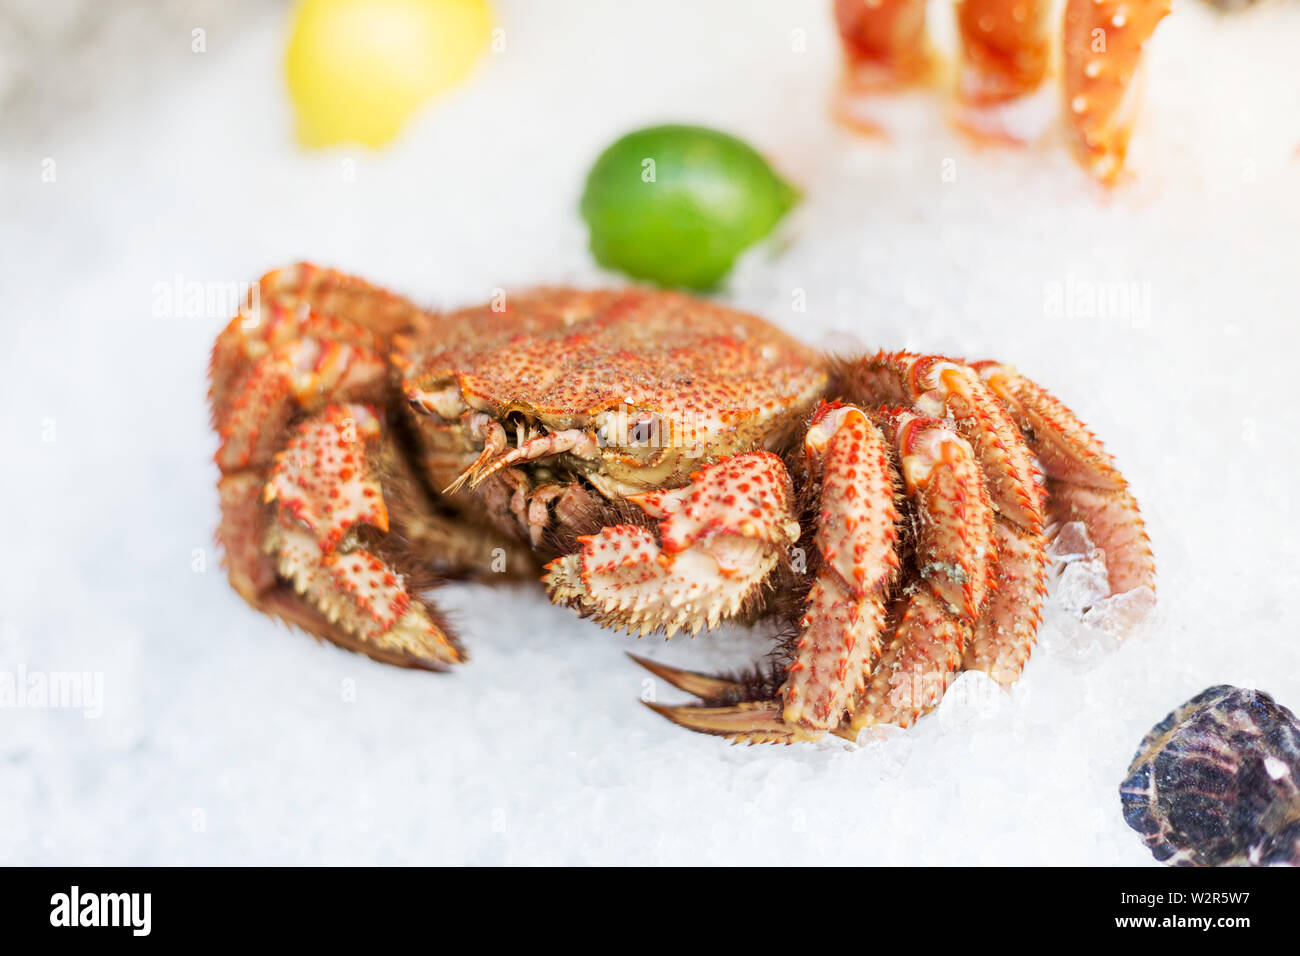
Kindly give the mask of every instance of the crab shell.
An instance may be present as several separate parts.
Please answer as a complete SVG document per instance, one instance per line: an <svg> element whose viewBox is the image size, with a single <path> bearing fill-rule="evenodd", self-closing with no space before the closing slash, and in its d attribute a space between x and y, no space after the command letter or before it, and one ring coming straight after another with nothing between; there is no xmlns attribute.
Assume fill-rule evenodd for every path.
<svg viewBox="0 0 1300 956"><path fill-rule="evenodd" d="M827 372L812 350L757 318L676 294L642 290L596 291L541 289L496 303L435 317L413 334L397 337L395 362L426 453L424 465L435 487L453 486L482 455L483 435L496 421L518 448L531 439L538 455L518 461L547 478L583 478L610 499L685 483L690 473L721 456L781 443L800 423L827 385ZM554 435L574 436L556 446Z"/></svg>

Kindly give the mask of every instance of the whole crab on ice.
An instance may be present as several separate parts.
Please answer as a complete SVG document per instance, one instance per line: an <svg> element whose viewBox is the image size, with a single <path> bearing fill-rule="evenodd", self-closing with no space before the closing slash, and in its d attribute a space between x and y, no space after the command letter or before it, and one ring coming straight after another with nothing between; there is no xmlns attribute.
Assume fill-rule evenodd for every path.
<svg viewBox="0 0 1300 956"><path fill-rule="evenodd" d="M325 639L388 663L439 671L466 659L462 646L425 592L439 580L468 576L496 579L541 574L551 598L608 627L694 633L728 619L780 618L788 627L769 669L724 679L641 662L703 704L657 710L686 727L750 742L806 740L831 732L850 737L874 722L906 726L934 705L961 669L978 669L1007 684L1017 679L1034 643L1044 591L1047 522L1083 522L1106 556L1112 593L1153 587L1154 564L1136 502L1104 449L1061 403L1008 366L897 352L830 361L756 317L669 291L541 289L483 307L435 315L347 275L301 265L269 273L215 344L211 373L211 408L220 439L221 540L232 585L251 605Z"/></svg>

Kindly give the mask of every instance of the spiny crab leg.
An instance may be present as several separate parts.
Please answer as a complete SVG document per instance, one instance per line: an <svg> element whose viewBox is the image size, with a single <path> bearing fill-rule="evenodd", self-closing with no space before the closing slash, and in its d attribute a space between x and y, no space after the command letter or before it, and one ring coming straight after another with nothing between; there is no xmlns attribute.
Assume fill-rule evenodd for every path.
<svg viewBox="0 0 1300 956"><path fill-rule="evenodd" d="M1154 559L1139 508L1123 477L1100 442L1065 405L1040 386L1018 374L1013 367L993 362L981 362L974 365L991 390L1004 402L1025 433L1049 477L1048 512L1056 522L1083 521L1095 545L1105 551L1111 594L1121 594L1145 587L1155 594L1155 568Z"/></svg>
<svg viewBox="0 0 1300 956"><path fill-rule="evenodd" d="M1065 13L1064 66L1064 99L1072 147L1081 164L1103 183L1114 183L1122 169L1137 110L1138 73L1145 44L1161 20L1171 11L1170 0L1068 0Z"/></svg>
<svg viewBox="0 0 1300 956"><path fill-rule="evenodd" d="M1005 684L1017 679L1033 647L1045 595L1044 528L1042 476L1029 452L1019 425L998 395L971 366L940 357L921 357L906 353L880 354L865 364L892 371L917 406L950 418L977 453L993 513L993 594L976 621L964 647L965 668L984 671Z"/></svg>
<svg viewBox="0 0 1300 956"><path fill-rule="evenodd" d="M935 706L957 673L970 632L993 586L992 570L997 560L993 526L994 518L984 480L972 446L944 421L904 411L885 412L899 458L907 492L919 516L916 532L916 565L921 578L906 591L893 638L851 711L851 718L840 734L853 740L862 727L878 723L909 726L921 713Z"/></svg>
<svg viewBox="0 0 1300 956"><path fill-rule="evenodd" d="M984 603L991 583L988 568L997 556L993 540L993 513L978 462L969 443L941 419L929 418L905 411L889 411L886 420L892 428L907 493L927 520L919 523L915 532L918 570L938 600L967 622L973 622Z"/></svg>
<svg viewBox="0 0 1300 956"><path fill-rule="evenodd" d="M445 543L447 569L460 568L479 545L451 539L437 518L422 515L423 491L395 459L378 411L391 397L387 352L393 335L422 325L428 318L409 302L341 273L304 264L266 274L248 303L220 335L213 349L210 394L214 424L222 441L215 459L221 470L222 518L218 533L232 585L251 605L321 638L395 665L440 670L464 657L433 605L415 595L416 586L403 570L424 573L387 543L393 540ZM380 482L397 494L390 508Z"/></svg>
<svg viewBox="0 0 1300 956"><path fill-rule="evenodd" d="M1003 400L973 367L943 357L882 352L848 366L843 373L850 392L909 403L934 415L950 418L976 452L994 513L993 532L996 556L992 595L966 642L964 668L984 671L1001 683L1015 682L1028 658L1035 639L1046 592L1043 530L1043 486L1018 422Z"/></svg>
<svg viewBox="0 0 1300 956"><path fill-rule="evenodd" d="M821 563L807 597L793 662L782 690L784 723L819 732L836 727L880 655L887 596L900 564L896 555L898 512L895 506L895 479L885 440L877 426L856 405L824 405L816 414L804 440L809 473L820 478L821 490L818 529L815 540Z"/></svg>
<svg viewBox="0 0 1300 956"><path fill-rule="evenodd" d="M989 597L965 638L964 667L986 671L1007 684L1016 679L1033 645L1045 592L1042 530L1043 520L1041 477L1014 418L973 368L944 357L882 352L845 366L841 373L849 393L860 399L909 405L928 415L951 421L975 454L991 506L993 543L988 561L993 575ZM895 609L902 635L913 629L920 635L927 629L949 631L952 625L940 615L941 608L926 608L915 598ZM879 719L908 724L927 707L917 706L886 715L878 687L875 700L857 710L851 729ZM931 701L930 688L945 686L951 675L943 667L932 673L923 669L911 680L912 697L916 702ZM881 671L898 665L891 646L882 662ZM949 632L938 644L952 645L956 636ZM968 628L972 622L968 613L962 625Z"/></svg>
<svg viewBox="0 0 1300 956"><path fill-rule="evenodd" d="M951 417L961 435L971 444L987 480L990 500L999 513L1029 530L1041 529L1043 521L1038 472L1015 421L973 368L940 356L923 356L906 352L880 352L845 369L846 384L855 396L861 394L877 401L914 406L919 413L935 417Z"/></svg>
<svg viewBox="0 0 1300 956"><path fill-rule="evenodd" d="M622 627L645 634L662 627L669 637L683 628L695 633L737 614L758 595L758 590L800 532L791 512L791 481L780 459L768 452L746 452L717 463L691 475L691 483L678 489L651 492L629 498L658 523L658 534L636 525L617 525L578 539L583 549L548 563L544 580L552 601L568 605L605 626Z"/></svg>
<svg viewBox="0 0 1300 956"><path fill-rule="evenodd" d="M994 524L995 545L998 555L995 577L995 589L987 608L976 623L964 654L963 669L983 672L1002 685L1010 685L1018 679L1031 653L1042 616L1042 608L1046 595L1046 573L1045 542L1042 532L1026 530L1000 517Z"/></svg>

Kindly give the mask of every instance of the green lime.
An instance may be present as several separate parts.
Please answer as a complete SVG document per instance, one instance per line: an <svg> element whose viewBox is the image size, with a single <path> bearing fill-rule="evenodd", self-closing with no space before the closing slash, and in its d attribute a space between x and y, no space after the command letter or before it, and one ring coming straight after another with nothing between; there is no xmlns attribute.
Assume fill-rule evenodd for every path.
<svg viewBox="0 0 1300 956"><path fill-rule="evenodd" d="M728 271L741 252L766 235L797 200L799 192L777 175L764 159L747 144L722 132L697 126L665 125L632 132L619 139L600 155L587 177L580 212L590 228L590 248L600 265L664 285L704 289L715 285Z"/></svg>

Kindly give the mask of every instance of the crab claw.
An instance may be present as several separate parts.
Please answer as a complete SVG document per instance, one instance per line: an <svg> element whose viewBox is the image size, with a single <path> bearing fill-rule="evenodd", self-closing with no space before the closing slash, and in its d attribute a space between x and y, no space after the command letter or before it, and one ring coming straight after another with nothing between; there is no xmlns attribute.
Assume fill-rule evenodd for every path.
<svg viewBox="0 0 1300 956"><path fill-rule="evenodd" d="M271 605L284 618L345 646L395 664L437 670L464 660L464 654L431 605L415 594L401 570L357 537L364 526L387 532L390 520L373 457L381 439L381 423L372 407L358 404L329 405L297 426L288 442L276 456L261 499L275 510L262 542L278 573L298 595L297 603L281 593Z"/></svg>
<svg viewBox="0 0 1300 956"><path fill-rule="evenodd" d="M835 20L845 57L845 71L832 101L832 110L837 120L849 129L868 135L882 135L892 124L881 109L880 94L928 85L936 78L937 62L926 34L926 0L836 0L834 7Z"/></svg>
<svg viewBox="0 0 1300 956"><path fill-rule="evenodd" d="M1112 184L1121 172L1136 113L1139 68L1144 45L1160 21L1171 11L1170 0L1068 0L1065 15L1064 64L1064 97L1073 148L1080 161L1101 183Z"/></svg>
<svg viewBox="0 0 1300 956"><path fill-rule="evenodd" d="M669 637L684 628L695 634L741 612L755 596L786 548L798 538L799 526L792 516L790 479L781 460L769 452L750 452L728 458L692 475L691 485L630 497L649 516L658 520L658 535L638 525L616 525L578 539L583 549L548 563L544 579L553 602L570 605L605 626L647 633L662 627Z"/></svg>

